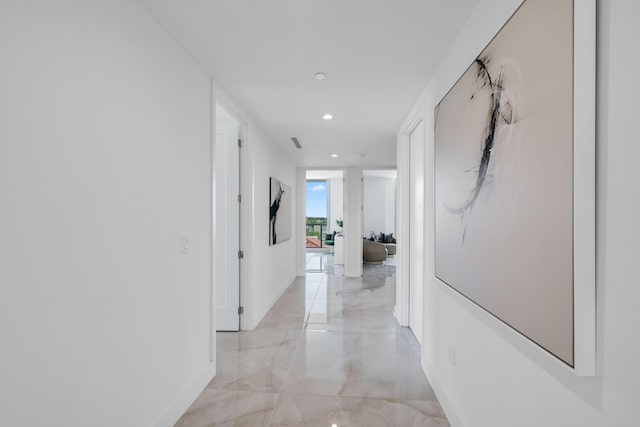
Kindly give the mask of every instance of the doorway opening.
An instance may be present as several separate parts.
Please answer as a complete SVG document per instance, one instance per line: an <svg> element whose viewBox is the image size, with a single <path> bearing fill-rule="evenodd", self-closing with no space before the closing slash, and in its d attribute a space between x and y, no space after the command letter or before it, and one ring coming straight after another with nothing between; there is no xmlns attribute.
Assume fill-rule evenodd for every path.
<svg viewBox="0 0 640 427"><path fill-rule="evenodd" d="M380 243L385 244L388 254L385 260L395 265L396 245L396 193L397 171L393 169L383 169L379 170L362 170L362 236L366 239Z"/></svg>
<svg viewBox="0 0 640 427"><path fill-rule="evenodd" d="M396 266L396 196L397 174L396 168L380 170L363 170L363 238L369 241L363 243L363 262L369 264L382 264Z"/></svg>
<svg viewBox="0 0 640 427"><path fill-rule="evenodd" d="M306 174L306 218L305 231L306 271L325 271L328 265L341 267L344 263L344 241L342 233L343 215L343 197L344 175L342 170L308 170Z"/></svg>

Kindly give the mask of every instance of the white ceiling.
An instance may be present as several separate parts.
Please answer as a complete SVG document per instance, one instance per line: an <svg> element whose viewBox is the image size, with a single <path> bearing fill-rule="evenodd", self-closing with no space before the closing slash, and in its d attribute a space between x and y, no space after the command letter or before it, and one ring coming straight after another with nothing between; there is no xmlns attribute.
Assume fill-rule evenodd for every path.
<svg viewBox="0 0 640 427"><path fill-rule="evenodd" d="M263 132L299 166L328 167L357 165L362 166L395 166L395 134L478 0L138 0L231 95L256 122ZM320 70L328 75L324 81L316 80L313 75ZM289 138L296 136L304 148L297 150ZM332 121L321 120L325 112L335 115ZM340 155L337 159L329 157L333 153Z"/></svg>

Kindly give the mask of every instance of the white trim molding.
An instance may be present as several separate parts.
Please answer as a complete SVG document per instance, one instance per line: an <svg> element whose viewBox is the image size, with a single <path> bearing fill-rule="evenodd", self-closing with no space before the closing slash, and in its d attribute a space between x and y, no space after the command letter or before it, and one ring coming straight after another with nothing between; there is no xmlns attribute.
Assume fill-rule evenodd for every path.
<svg viewBox="0 0 640 427"><path fill-rule="evenodd" d="M409 258L409 239L410 231L409 210L410 196L409 192L410 164L409 138L411 133L419 123L424 120L424 94L422 94L414 106L410 114L397 135L397 191L396 196L397 228L396 232L397 238L397 257L398 262L396 273L396 304L394 308L394 314L400 326L409 327L409 273L410 269Z"/></svg>
<svg viewBox="0 0 640 427"><path fill-rule="evenodd" d="M595 264L596 260L595 237L595 193L596 183L595 160L596 86L596 0L574 0L574 163L574 288L574 330L575 374L581 376L593 376L596 372L596 301Z"/></svg>

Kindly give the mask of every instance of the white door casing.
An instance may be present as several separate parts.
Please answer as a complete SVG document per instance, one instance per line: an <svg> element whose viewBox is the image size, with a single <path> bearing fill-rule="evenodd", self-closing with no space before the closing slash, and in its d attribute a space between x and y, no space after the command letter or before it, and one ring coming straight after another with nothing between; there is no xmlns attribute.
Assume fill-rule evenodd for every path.
<svg viewBox="0 0 640 427"><path fill-rule="evenodd" d="M424 124L421 120L411 132L409 138L409 190L409 222L410 226L409 239L409 326L421 345L423 344L423 295L424 273L424 186L425 179L424 172Z"/></svg>
<svg viewBox="0 0 640 427"><path fill-rule="evenodd" d="M217 123L216 136L216 227L217 231L215 240L217 258L215 275L216 283L216 330L221 331L239 331L240 281L238 252L240 248L239 239L240 216L238 196L240 192L239 183L239 154L238 139L239 135L237 123Z"/></svg>

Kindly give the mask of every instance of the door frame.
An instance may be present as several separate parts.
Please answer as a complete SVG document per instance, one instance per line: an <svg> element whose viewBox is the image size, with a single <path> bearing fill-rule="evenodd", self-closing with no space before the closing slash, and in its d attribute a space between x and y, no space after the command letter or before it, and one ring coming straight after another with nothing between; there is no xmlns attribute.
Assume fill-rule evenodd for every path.
<svg viewBox="0 0 640 427"><path fill-rule="evenodd" d="M419 119L409 133L409 144L408 149L410 161L408 169L409 173L409 180L407 184L408 195L408 220L410 232L407 240L409 251L407 256L408 268L408 325L421 346L424 340L424 288L426 283L424 273L425 261L425 196L426 168L425 131L424 120ZM414 180L412 167L417 158L418 162L418 177L422 174L422 210L415 204L414 197L420 194L414 192L415 187L421 187ZM415 324L411 324L416 303L419 308L415 310L418 314L415 320ZM422 154L422 162L414 151L419 146ZM417 302L413 292L414 286L419 289ZM418 212L422 212L420 216L414 219L413 214L416 207ZM421 127L421 134L414 140L413 135ZM423 251L414 255L413 250L421 247ZM414 276L418 269L415 265L420 265L420 272ZM416 231L411 228L412 224L416 226ZM412 243L418 241L416 245Z"/></svg>
<svg viewBox="0 0 640 427"><path fill-rule="evenodd" d="M410 303L410 251L409 236L411 235L410 218L410 139L411 134L421 122L426 124L424 113L424 98L422 97L414 107L397 135L397 190L396 199L397 243L396 248L397 252L396 289L396 303L393 312L400 326L409 327ZM426 199L425 209L428 205Z"/></svg>
<svg viewBox="0 0 640 427"><path fill-rule="evenodd" d="M238 124L238 137L242 142L242 146L239 150L239 187L242 200L239 209L239 236L240 250L244 251L245 257L239 261L239 303L243 310L243 314L239 316L239 330L244 330L249 322L246 317L251 315L249 306L250 300L247 295L250 285L251 278L249 264L246 260L247 254L250 250L250 241L248 237L251 233L250 228L251 224L252 198L249 172L251 168L249 163L250 157L247 152L247 148L250 147L250 126L248 121L241 112L240 108L235 104L225 90L213 81L213 107L214 111L217 105L224 109ZM218 248L216 244L214 231L212 238L212 255L214 259L214 268ZM214 153L213 162L213 184L215 190L215 143L213 147ZM215 196L214 192L214 199L212 221L216 221ZM213 286L213 293L215 296L215 269L212 274ZM214 142L216 137L215 118L214 116L213 131ZM212 318L215 323L216 312L212 312ZM212 308L215 310L215 300ZM214 331L217 329L214 324Z"/></svg>

